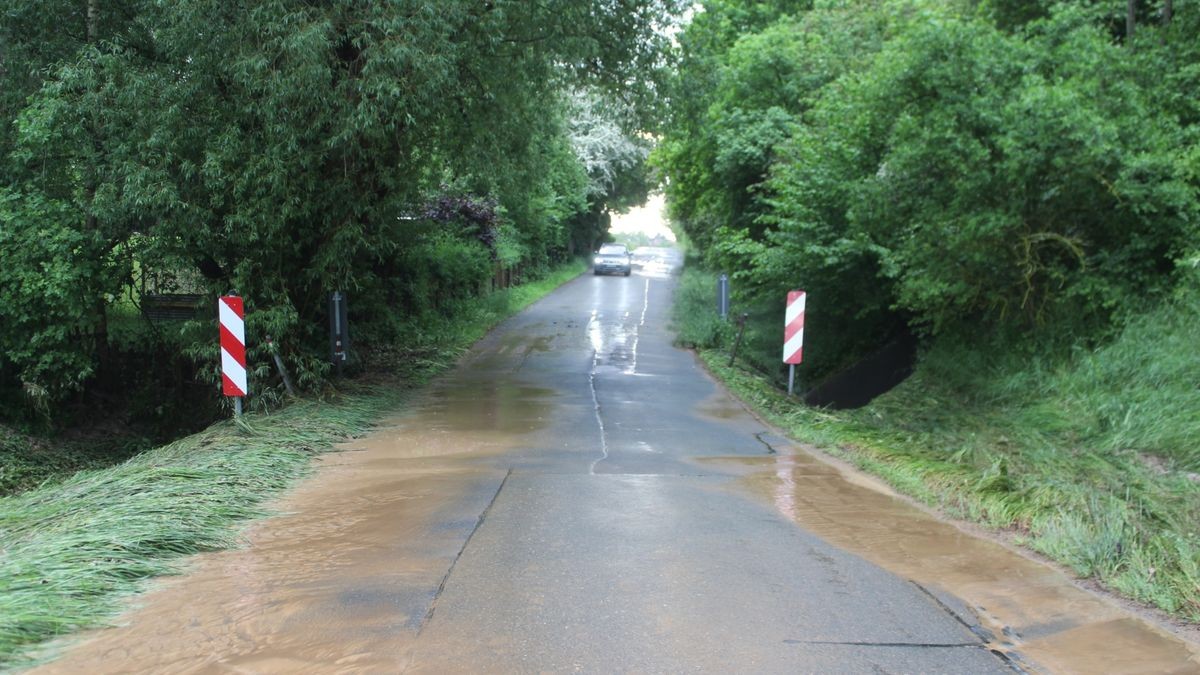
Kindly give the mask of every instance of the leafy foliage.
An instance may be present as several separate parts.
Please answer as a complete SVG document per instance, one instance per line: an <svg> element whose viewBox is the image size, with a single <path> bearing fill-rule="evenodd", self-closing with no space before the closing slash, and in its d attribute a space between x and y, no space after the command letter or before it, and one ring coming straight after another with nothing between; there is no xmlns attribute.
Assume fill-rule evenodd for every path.
<svg viewBox="0 0 1200 675"><path fill-rule="evenodd" d="M929 335L947 334L977 345L1017 329L1102 336L1145 296L1159 297L1177 283L1176 263L1196 247L1200 202L1195 164L1196 110L1179 95L1194 81L1200 54L1178 33L1198 20L1193 5L1180 5L1170 25L1149 23L1130 41L1111 21L1122 15L1115 3L1048 3L1026 10L998 2L979 8L918 0L882 4L864 0L796 8L783 3L708 3L680 38L682 64L673 89L673 116L655 160L668 175L672 214L714 267L731 271L745 304L776 304L788 288L804 287L810 293L812 323L842 338L812 348L818 375L884 342L906 324ZM735 38L727 33L732 16L760 16Z"/></svg>
<svg viewBox="0 0 1200 675"><path fill-rule="evenodd" d="M727 366L728 325L711 318L712 274L695 271L681 285L680 337L702 348L707 364L783 427L888 478L895 486L950 513L1019 533L1030 546L1125 594L1194 621L1198 614L1197 469L1196 323L1200 229L1200 107L1194 94L1200 84L1200 6L1194 2L1038 1L937 2L918 0L795 3L708 1L679 39L680 70L669 86L671 115L654 159L667 176L672 215L712 269L732 276L736 311L751 315L739 360L761 372L752 374ZM921 360L910 379L860 410L831 412L799 406L779 393L779 319L787 289L808 290L804 378L811 384L908 330L923 337Z"/></svg>
<svg viewBox="0 0 1200 675"><path fill-rule="evenodd" d="M1187 347L1200 338L1200 286L1189 287L1159 307L1138 314L1137 320L1108 344L1094 349L1079 348L1067 359L1036 357L1017 352L988 353L945 338L933 344L913 377L860 410L820 410L798 405L760 374L729 366L728 327L711 313L711 277L686 269L674 312L679 337L699 347L707 366L760 414L801 441L811 443L879 475L903 491L954 516L1005 530L1022 542L1121 593L1194 622L1200 619L1200 542L1193 528L1200 511L1200 455L1197 451L1200 362Z"/></svg>
<svg viewBox="0 0 1200 675"><path fill-rule="evenodd" d="M446 193L446 188L442 187L444 192L426 206L423 216L436 222L445 223L460 221L465 227L468 234L487 247L492 258L496 259L498 217L496 200L478 199L465 195L451 195Z"/></svg>
<svg viewBox="0 0 1200 675"><path fill-rule="evenodd" d="M0 90L0 253L0 291L20 313L0 328L0 389L43 391L53 403L97 381L114 349L107 327L114 302L124 294L137 298L147 274L194 278L191 290L207 296L233 291L247 298L249 340L258 346L269 333L302 383L318 386L327 368L321 358L327 292L347 290L359 335L384 340L394 313L417 317L456 297L477 294L495 264L543 266L564 259L590 238L609 207L625 205L640 186L619 176L639 173L643 158L639 111L654 91L667 38L661 28L680 4L674 0L520 2L516 0L370 3L281 0L244 5L208 0L162 3L133 0L91 3L99 12L89 16L86 3L6 1L0 15ZM574 151L576 96L595 102L589 114L614 140L583 158ZM210 364L212 333L185 343L182 352ZM251 348L255 374L270 373L264 348ZM607 167L592 180L595 162ZM67 19L66 31L51 16Z"/></svg>

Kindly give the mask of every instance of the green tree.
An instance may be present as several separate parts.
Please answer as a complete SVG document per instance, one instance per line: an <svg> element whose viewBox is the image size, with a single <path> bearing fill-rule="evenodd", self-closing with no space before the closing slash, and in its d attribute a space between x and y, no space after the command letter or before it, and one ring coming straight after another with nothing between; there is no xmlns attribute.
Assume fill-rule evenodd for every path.
<svg viewBox="0 0 1200 675"><path fill-rule="evenodd" d="M672 111L655 161L670 178L667 188L672 216L702 249L710 250L731 231L744 231L754 240L762 239L761 214L755 194L775 159L778 146L794 134L801 118L823 86L845 72L863 66L880 47L884 23L874 4L827 3L813 9L810 3L708 2L680 38L680 67L671 87Z"/></svg>
<svg viewBox="0 0 1200 675"><path fill-rule="evenodd" d="M1195 28L1196 12L1174 11L1170 23L1147 21L1168 8L1139 2L1135 37L1122 28L1126 2L1050 2L1019 7L1002 2L952 4L912 1L823 3L725 33L727 3L713 3L716 14L701 13L684 32L669 125L655 159L667 175L672 214L710 262L734 273L743 301L769 309L789 287L810 290L813 337L817 370L835 367L910 326L930 335L952 333L969 344L989 339L1008 326L1027 333L1048 325L1071 337L1099 336L1128 310L1176 284L1175 264L1194 249L1198 214L1196 158L1197 104L1183 92L1193 90L1200 56L1183 23Z"/></svg>
<svg viewBox="0 0 1200 675"><path fill-rule="evenodd" d="M493 2L409 0L391 3L270 1L245 5L206 0L165 3L62 3L66 15L80 20L82 40L37 41L53 27L32 2L7 1L5 35L28 29L14 44L1 46L6 81L21 85L0 102L14 123L0 140L8 158L0 247L14 264L0 271L0 288L24 304L29 320L0 327L6 371L27 385L63 394L86 380L105 339L78 340L96 332L104 317L83 310L89 300L111 301L145 269L202 273L208 294L235 291L248 298L250 337L275 336L303 382L314 383L321 377L325 293L339 287L364 300L353 304L360 325L387 326L390 313L427 310L438 296L466 292L491 263L468 225L431 222L418 214L442 185L498 203L498 251L537 263L566 251L570 219L588 209L588 179L570 143L564 92L584 86L620 100L643 101L653 93L667 38L661 29L679 7L676 0ZM472 269L445 266L444 253L471 249ZM46 278L56 292L40 292L26 281L47 269L72 269ZM24 351L31 332L41 335L37 360ZM55 297L80 298L62 319ZM212 351L206 340L189 351L198 355Z"/></svg>

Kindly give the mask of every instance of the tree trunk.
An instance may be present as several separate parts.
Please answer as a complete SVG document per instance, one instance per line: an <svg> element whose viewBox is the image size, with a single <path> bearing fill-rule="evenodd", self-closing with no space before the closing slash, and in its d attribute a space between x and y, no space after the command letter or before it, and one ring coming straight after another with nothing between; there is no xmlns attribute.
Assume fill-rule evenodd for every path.
<svg viewBox="0 0 1200 675"><path fill-rule="evenodd" d="M1162 8L1162 24L1166 25L1171 22L1173 15L1173 0L1164 0Z"/></svg>
<svg viewBox="0 0 1200 675"><path fill-rule="evenodd" d="M94 333L96 344L96 354L102 368L108 357L107 302L101 293L95 300L96 327ZM85 186L88 214L86 218L86 229L94 232L98 227L94 206L95 195L97 186L95 165L86 180ZM98 40L99 0L86 0L86 38L88 46L94 46ZM98 121L93 113L92 135L98 133ZM98 146L93 135L93 145Z"/></svg>
<svg viewBox="0 0 1200 675"><path fill-rule="evenodd" d="M86 37L88 45L94 45L97 40L98 34L99 0L87 0L86 15Z"/></svg>
<svg viewBox="0 0 1200 675"><path fill-rule="evenodd" d="M1134 35L1136 27L1136 0L1127 0L1126 29L1126 44L1132 48Z"/></svg>

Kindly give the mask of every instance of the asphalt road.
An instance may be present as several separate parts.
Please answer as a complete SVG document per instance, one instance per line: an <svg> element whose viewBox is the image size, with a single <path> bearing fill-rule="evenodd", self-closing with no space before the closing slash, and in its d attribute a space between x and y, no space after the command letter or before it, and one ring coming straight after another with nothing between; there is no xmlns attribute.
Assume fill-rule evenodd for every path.
<svg viewBox="0 0 1200 675"><path fill-rule="evenodd" d="M799 526L786 510L743 489L746 468L786 445L719 390L689 352L673 347L668 323L673 280L667 265L651 265L627 277L580 277L499 327L407 411L388 421L377 433L324 460L321 470L279 506L286 513L252 529L247 549L203 557L190 575L162 586L126 617L123 628L100 631L47 668L46 672L856 672L1014 672L1009 662L989 649L970 612L825 541Z"/></svg>

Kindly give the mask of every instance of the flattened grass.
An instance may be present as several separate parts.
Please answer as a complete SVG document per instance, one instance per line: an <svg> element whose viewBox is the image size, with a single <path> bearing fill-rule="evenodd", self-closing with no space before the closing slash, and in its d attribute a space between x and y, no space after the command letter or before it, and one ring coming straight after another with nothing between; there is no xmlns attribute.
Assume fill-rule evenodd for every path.
<svg viewBox="0 0 1200 675"><path fill-rule="evenodd" d="M235 546L238 534L230 524L261 515L260 504L306 473L310 458L335 442L365 431L373 418L398 400L393 392L379 391L347 395L329 403L300 402L270 415L255 416L253 435L246 435L229 422L140 455L123 464L103 470L81 472L60 483L0 500L0 645L0 660L12 659L21 648L44 639L97 624L112 615L115 599L137 590L139 580L177 571L183 555Z"/></svg>
<svg viewBox="0 0 1200 675"><path fill-rule="evenodd" d="M1004 358L942 343L926 353L912 378L859 411L817 411L790 400L760 373L728 365L728 354L710 346L699 351L711 370L764 416L796 438L818 446L884 478L897 489L951 515L1016 533L1019 542L1122 594L1192 622L1200 621L1200 404L1200 293L1186 292L1133 320L1121 335L1104 346L1057 359ZM684 340L700 343L711 328L689 318L701 306L709 313L708 280L679 286L676 321Z"/></svg>
<svg viewBox="0 0 1200 675"><path fill-rule="evenodd" d="M82 470L102 468L121 462L154 444L135 436L113 437L89 441L74 440L43 443L36 439L0 426L0 497L39 486L49 481L57 480Z"/></svg>
<svg viewBox="0 0 1200 675"><path fill-rule="evenodd" d="M248 415L244 428L227 421L162 447L148 450L117 466L79 472L67 478L0 499L0 669L31 664L37 645L51 638L106 623L120 608L120 599L139 591L147 578L178 572L187 555L236 547L239 542L238 523L264 515L263 503L309 472L312 456L330 450L335 443L365 433L381 415L400 406L411 389L452 365L460 354L499 321L517 312L584 270L583 262L560 269L544 279L483 298L455 318L453 331L427 331L424 340L409 347L425 356L407 360L408 367L396 381L373 385L351 384L326 401L303 400L271 413Z"/></svg>

